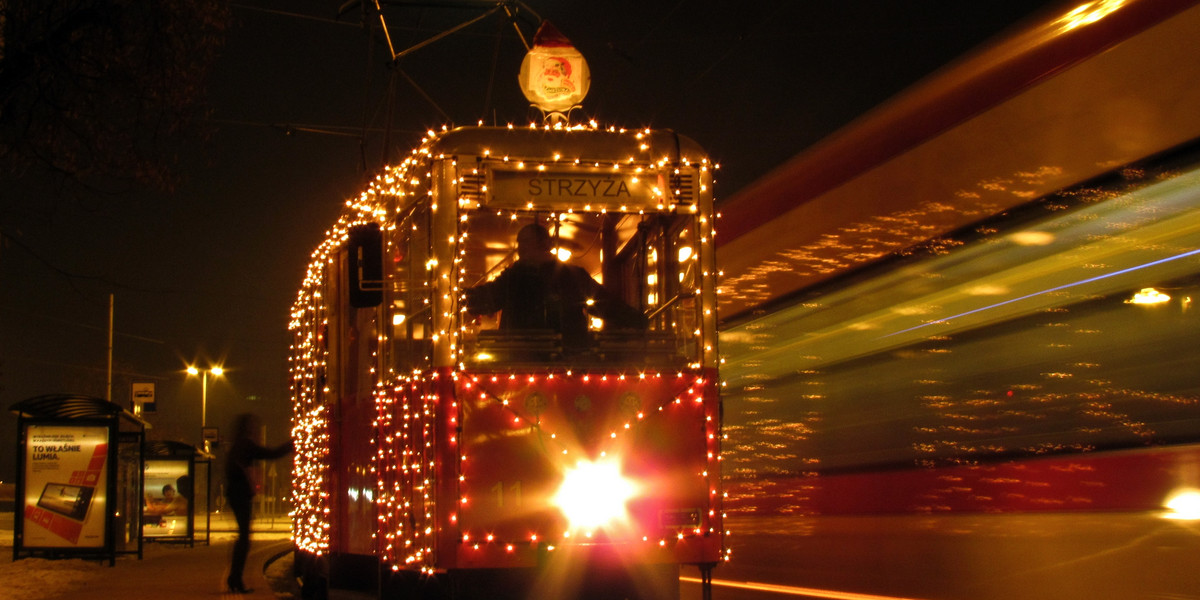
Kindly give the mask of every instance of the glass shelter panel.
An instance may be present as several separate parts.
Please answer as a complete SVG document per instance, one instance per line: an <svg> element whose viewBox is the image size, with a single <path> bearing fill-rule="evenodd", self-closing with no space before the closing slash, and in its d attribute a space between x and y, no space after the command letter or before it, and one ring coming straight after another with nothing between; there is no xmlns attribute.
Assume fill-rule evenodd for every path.
<svg viewBox="0 0 1200 600"><path fill-rule="evenodd" d="M190 538L193 532L191 523L193 492L193 478L190 459L154 459L145 461L144 471L145 487L142 528L142 536L149 538L180 537Z"/></svg>

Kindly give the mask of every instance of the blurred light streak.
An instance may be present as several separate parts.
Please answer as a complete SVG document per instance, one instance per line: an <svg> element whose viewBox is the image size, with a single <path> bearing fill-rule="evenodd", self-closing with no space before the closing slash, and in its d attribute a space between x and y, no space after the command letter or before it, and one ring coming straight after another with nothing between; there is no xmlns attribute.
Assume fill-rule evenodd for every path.
<svg viewBox="0 0 1200 600"><path fill-rule="evenodd" d="M1056 23L1063 32L1072 30L1098 22L1124 5L1127 0L1098 0L1087 2L1073 9L1061 18Z"/></svg>
<svg viewBox="0 0 1200 600"><path fill-rule="evenodd" d="M924 323L910 328L897 331L880 337L881 339L913 331L933 325L945 323L958 318L982 312L1024 300L1080 286L1174 261L1200 254L1200 248L1186 252L1089 278L1049 288L979 308Z"/></svg>
<svg viewBox="0 0 1200 600"><path fill-rule="evenodd" d="M1123 281L1152 273L1155 280L1168 280L1180 274L1153 272L1186 269L1187 261L1143 254L1133 261L1125 256L1171 248L1165 252L1183 252L1200 247L1200 214L1197 210L1200 169L1142 188L1122 192L1077 212L1050 216L1031 225L1032 237L1016 231L1000 237L1004 244L972 244L949 253L930 255L920 266L897 269L865 282L829 292L738 327L754 337L739 336L735 328L721 333L729 355L724 369L733 385L752 373L757 383L787 376L802 356L806 367L837 362L915 341L911 337L928 335L934 324L940 334L985 325L981 321L1010 318L1061 303L1051 299L1070 288L1073 293L1104 285L1113 288L1092 293L1125 293L1126 289L1137 289L1149 281ZM1159 260L1086 281L1078 281L1078 270L1096 268L1121 269L1136 261ZM997 301L1014 294L1022 297L980 308L981 301L1003 288L1007 291ZM1011 244L1028 249L1010 260ZM906 285L919 278L931 283L933 287ZM753 353L740 350L738 344L752 344ZM933 316L939 313L953 315L954 322ZM1105 260L1120 259L1125 264L1104 265ZM1080 265L1081 251L1093 260ZM988 269L976 269L979 264L990 264ZM1048 306L1028 306L1042 301Z"/></svg>
<svg viewBox="0 0 1200 600"><path fill-rule="evenodd" d="M796 596L823 598L838 600L917 600L919 599L841 591L751 582L739 582L713 579L712 585L717 586ZM703 582L700 578L681 576L680 581L699 584Z"/></svg>

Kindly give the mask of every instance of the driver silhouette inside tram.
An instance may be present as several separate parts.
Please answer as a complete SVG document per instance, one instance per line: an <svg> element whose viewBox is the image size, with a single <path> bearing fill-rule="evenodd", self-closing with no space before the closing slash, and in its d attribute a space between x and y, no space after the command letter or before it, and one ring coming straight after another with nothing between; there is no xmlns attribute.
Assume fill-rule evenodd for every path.
<svg viewBox="0 0 1200 600"><path fill-rule="evenodd" d="M517 234L517 260L492 280L466 290L467 311L473 315L486 315L501 312L499 329L505 331L530 330L552 330L561 334L564 347L579 348L586 345L589 315L603 319L606 328L642 329L646 328L646 319L640 312L624 303L592 278L585 269L561 262L553 252L553 239L545 228L536 223L524 226Z"/></svg>

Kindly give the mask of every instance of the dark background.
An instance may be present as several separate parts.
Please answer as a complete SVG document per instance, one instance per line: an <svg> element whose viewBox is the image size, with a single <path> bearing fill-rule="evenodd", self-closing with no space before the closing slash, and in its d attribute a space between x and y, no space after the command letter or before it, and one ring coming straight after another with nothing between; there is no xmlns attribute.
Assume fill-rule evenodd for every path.
<svg viewBox="0 0 1200 600"><path fill-rule="evenodd" d="M426 129L478 122L525 125L535 118L515 83L524 48L511 28L495 16L400 59L399 72L387 66L388 51L376 27L365 27L358 9L337 18L338 1L250 0L233 4L234 23L207 89L214 136L189 148L179 167L182 181L172 193L134 190L69 196L37 178L0 178L0 224L9 240L0 250L0 448L15 448L16 418L7 408L34 395L63 392L104 396L109 297L115 306L113 400L128 407L132 381L157 383L158 413L149 416L151 438L200 443L200 381L183 373L187 365L226 367L226 377L208 381L208 423L227 430L234 414L249 410L266 417L268 442L279 442L288 430L288 313L313 251L348 199L357 195L365 178L416 144ZM925 1L853 0L606 2L531 0L526 4L570 38L590 62L591 91L576 119L591 118L607 126L670 128L695 139L718 161L717 198L727 198L777 165L938 68L1045 7L1065 12L1071 6L1036 0ZM383 11L397 51L482 14L481 3L426 3ZM0 451L0 482L15 478L15 453ZM532 38L532 22L520 19L521 30Z"/></svg>

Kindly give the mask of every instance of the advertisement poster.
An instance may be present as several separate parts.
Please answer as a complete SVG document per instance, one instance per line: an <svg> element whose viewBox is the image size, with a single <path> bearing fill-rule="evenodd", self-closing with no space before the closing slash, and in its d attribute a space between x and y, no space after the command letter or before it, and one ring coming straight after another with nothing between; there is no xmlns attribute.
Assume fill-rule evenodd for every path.
<svg viewBox="0 0 1200 600"><path fill-rule="evenodd" d="M26 430L23 545L30 548L105 548L108 428L103 426L51 426L29 425Z"/></svg>
<svg viewBox="0 0 1200 600"><path fill-rule="evenodd" d="M188 513L192 495L191 479L188 472L189 460L154 460L145 460L144 482L145 488L142 528L142 536L147 537L188 536Z"/></svg>

